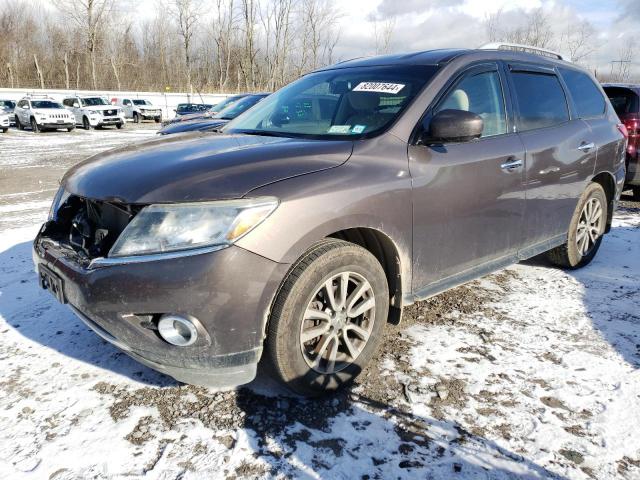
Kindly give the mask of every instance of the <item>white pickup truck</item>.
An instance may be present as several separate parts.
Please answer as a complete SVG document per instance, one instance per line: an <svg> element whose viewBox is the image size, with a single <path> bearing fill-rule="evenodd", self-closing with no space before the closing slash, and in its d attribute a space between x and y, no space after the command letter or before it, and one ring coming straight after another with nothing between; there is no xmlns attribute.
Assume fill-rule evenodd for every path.
<svg viewBox="0 0 640 480"><path fill-rule="evenodd" d="M149 100L141 99L135 99L123 97L116 97L111 99L111 103L120 107L124 110L125 117L133 120L134 123L138 123L144 120L155 120L156 123L160 123L162 119L162 112L161 108L153 105Z"/></svg>

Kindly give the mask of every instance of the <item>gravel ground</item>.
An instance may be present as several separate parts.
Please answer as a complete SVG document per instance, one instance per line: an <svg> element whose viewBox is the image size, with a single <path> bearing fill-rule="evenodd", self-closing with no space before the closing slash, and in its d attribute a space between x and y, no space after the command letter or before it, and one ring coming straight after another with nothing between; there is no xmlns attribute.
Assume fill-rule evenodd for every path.
<svg viewBox="0 0 640 480"><path fill-rule="evenodd" d="M640 205L626 197L594 263L579 272L562 272L539 259L530 260L405 309L403 326L388 326L382 351L352 390L327 399L311 401L290 397L264 374L244 389L218 392L180 384L139 364L98 338L47 293L39 290L32 268L29 243L45 216L58 179L67 168L89 155L114 146L151 137L156 125L145 124L121 130L35 134L13 130L0 138L0 410L0 478L47 478L53 480L84 478L335 478L346 479L431 478L497 479L508 478L640 478L640 376Z"/></svg>

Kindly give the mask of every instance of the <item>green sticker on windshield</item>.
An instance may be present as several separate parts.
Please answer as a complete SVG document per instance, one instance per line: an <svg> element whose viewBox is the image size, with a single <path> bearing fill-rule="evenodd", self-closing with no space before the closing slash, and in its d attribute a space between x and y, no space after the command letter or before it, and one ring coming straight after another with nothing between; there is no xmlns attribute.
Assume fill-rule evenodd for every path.
<svg viewBox="0 0 640 480"><path fill-rule="evenodd" d="M329 128L328 133L343 134L348 134L352 126L348 125L334 125Z"/></svg>
<svg viewBox="0 0 640 480"><path fill-rule="evenodd" d="M356 125L352 128L351 132L355 134L359 134L363 132L366 128L366 126L364 125Z"/></svg>

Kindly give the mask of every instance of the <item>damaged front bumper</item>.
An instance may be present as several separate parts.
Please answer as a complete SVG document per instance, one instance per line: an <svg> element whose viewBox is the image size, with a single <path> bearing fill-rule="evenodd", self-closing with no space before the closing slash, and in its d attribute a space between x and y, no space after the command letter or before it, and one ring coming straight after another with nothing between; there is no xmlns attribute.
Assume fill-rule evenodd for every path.
<svg viewBox="0 0 640 480"><path fill-rule="evenodd" d="M240 385L252 381L261 355L267 314L278 287L288 266L273 262L243 249L233 246L214 251L163 258L160 254L148 261L103 263L98 266L84 263L74 256L71 248L50 241L42 235L44 226L34 243L33 258L43 286L55 291L51 283L54 276L59 290L58 299L69 304L82 321L104 339L143 364L185 383L221 388ZM176 314L196 319L201 334L193 345L183 347L170 344L158 334L157 321L163 314Z"/></svg>

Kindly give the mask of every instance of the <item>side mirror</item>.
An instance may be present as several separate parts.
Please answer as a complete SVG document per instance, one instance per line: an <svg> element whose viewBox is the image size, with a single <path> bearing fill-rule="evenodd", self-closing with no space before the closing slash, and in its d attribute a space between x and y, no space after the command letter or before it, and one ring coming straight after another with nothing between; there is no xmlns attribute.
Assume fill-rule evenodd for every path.
<svg viewBox="0 0 640 480"><path fill-rule="evenodd" d="M73 108L79 108L80 106L78 102L74 102L73 104Z"/></svg>
<svg viewBox="0 0 640 480"><path fill-rule="evenodd" d="M421 143L426 144L460 142L465 142L479 138L482 134L484 125L481 117L474 113L462 110L449 109L438 112L431 120L428 131L424 133Z"/></svg>

